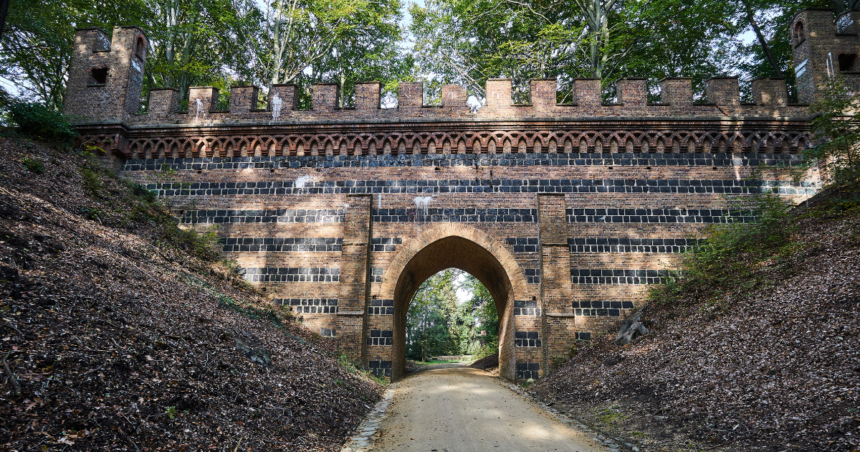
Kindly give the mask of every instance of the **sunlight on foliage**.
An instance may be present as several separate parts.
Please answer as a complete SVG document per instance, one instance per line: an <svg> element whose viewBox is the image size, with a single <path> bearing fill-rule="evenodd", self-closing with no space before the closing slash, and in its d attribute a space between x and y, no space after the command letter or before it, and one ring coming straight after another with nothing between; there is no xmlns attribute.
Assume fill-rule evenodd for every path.
<svg viewBox="0 0 860 452"><path fill-rule="evenodd" d="M486 288L472 276L453 269L448 269L434 275L422 284L411 301L407 315L406 354L408 359L426 362L431 357L441 355L472 355L477 358L496 353L498 346L498 319L495 303ZM470 295L470 299L458 305L456 293L458 289L467 291Z"/></svg>

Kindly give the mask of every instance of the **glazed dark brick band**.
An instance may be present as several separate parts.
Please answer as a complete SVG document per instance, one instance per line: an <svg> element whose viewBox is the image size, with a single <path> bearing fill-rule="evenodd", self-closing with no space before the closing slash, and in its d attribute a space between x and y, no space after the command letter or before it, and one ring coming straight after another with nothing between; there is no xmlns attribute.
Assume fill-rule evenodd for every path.
<svg viewBox="0 0 860 452"><path fill-rule="evenodd" d="M595 309L634 309L636 304L632 301L573 301L571 306L575 309L581 308L588 309L594 308Z"/></svg>
<svg viewBox="0 0 860 452"><path fill-rule="evenodd" d="M696 246L702 244L705 240L695 239L664 239L660 238L650 239L620 238L591 237L587 238L568 238L568 243L571 253L681 253L689 251Z"/></svg>
<svg viewBox="0 0 860 452"><path fill-rule="evenodd" d="M243 268L244 279L249 282L267 282L271 283L284 282L340 282L340 268L287 268L265 267L263 268Z"/></svg>
<svg viewBox="0 0 860 452"><path fill-rule="evenodd" d="M516 253L526 253L537 252L540 250L539 239L538 237L519 237L515 238L505 238L505 244L513 246L513 251Z"/></svg>
<svg viewBox="0 0 860 452"><path fill-rule="evenodd" d="M377 252L395 252L397 248L397 245L402 245L403 241L402 238L391 238L379 237L377 238L372 238L371 242L372 246L372 251Z"/></svg>
<svg viewBox="0 0 860 452"><path fill-rule="evenodd" d="M515 334L515 346L518 347L538 347L538 348L542 346L541 341L539 337L539 332L533 331L528 332L524 331L516 331Z"/></svg>
<svg viewBox="0 0 860 452"><path fill-rule="evenodd" d="M299 299L295 298L291 299L276 299L271 300L276 304L286 306L290 306L294 312L298 313L321 314L336 314L338 310L338 299Z"/></svg>
<svg viewBox="0 0 860 452"><path fill-rule="evenodd" d="M590 285L591 284L619 284L623 285L628 284L636 285L651 284L659 284L665 282L665 278L669 276L669 272L665 270L605 269L578 269L572 268L570 272L572 284Z"/></svg>
<svg viewBox="0 0 860 452"><path fill-rule="evenodd" d="M366 340L367 346L393 346L393 331L389 330L371 330Z"/></svg>
<svg viewBox="0 0 860 452"><path fill-rule="evenodd" d="M342 223L344 219L344 211L340 209L301 209L295 210L280 209L276 210L195 210L185 211L180 218L180 222L184 224L221 224L244 223Z"/></svg>
<svg viewBox="0 0 860 452"><path fill-rule="evenodd" d="M541 311L536 300L515 300L514 305L514 316L532 316L541 317Z"/></svg>
<svg viewBox="0 0 860 452"><path fill-rule="evenodd" d="M223 252L337 252L342 251L343 238L278 238L247 237L243 238L228 238L220 239Z"/></svg>
<svg viewBox="0 0 860 452"><path fill-rule="evenodd" d="M392 368L392 361L372 360L368 362L368 366L374 376L381 377L390 377Z"/></svg>
<svg viewBox="0 0 860 452"><path fill-rule="evenodd" d="M335 338L336 336L336 329L328 328L323 328L320 328L320 335L323 337L331 338Z"/></svg>
<svg viewBox="0 0 860 452"><path fill-rule="evenodd" d="M750 153L729 154L668 154L648 155L633 153L603 153L529 154L498 154L491 156L484 154L429 155L425 154L396 156L388 155L318 156L170 158L127 159L122 171L156 171L167 169L178 171L308 168L375 168L398 167L442 167L483 166L502 167L535 166L687 166L721 167L746 166L750 167L783 165L796 166L802 164L802 156L795 154Z"/></svg>
<svg viewBox="0 0 860 452"><path fill-rule="evenodd" d="M415 209L372 209L372 222L377 223L388 223L411 222L417 221L426 222L486 223L538 223L537 209L478 209L474 208L454 209L446 209L430 208L426 209L426 214L423 210Z"/></svg>
<svg viewBox="0 0 860 452"><path fill-rule="evenodd" d="M567 222L572 223L705 223L752 222L756 220L753 212L722 209L685 209L664 208L662 209L567 209ZM537 209L428 209L426 214L420 209L372 209L372 221L376 223L431 222L483 223L538 223ZM325 210L197 210L184 212L179 220L183 224L231 224L254 223L342 223L344 219L342 210L323 209Z"/></svg>
<svg viewBox="0 0 860 452"><path fill-rule="evenodd" d="M516 373L515 378L523 380L534 379L539 379L540 363L524 363L516 362Z"/></svg>
<svg viewBox="0 0 860 452"><path fill-rule="evenodd" d="M724 209L685 209L664 208L660 209L566 209L567 223L704 223L708 224L736 222L749 223L756 221L755 212Z"/></svg>
<svg viewBox="0 0 860 452"><path fill-rule="evenodd" d="M382 300L378 299L371 299L371 304L367 309L368 315L394 315L394 299L386 299Z"/></svg>
<svg viewBox="0 0 860 452"><path fill-rule="evenodd" d="M594 317L620 317L624 312L623 310L630 310L635 309L635 303L632 301L575 301L571 303L575 315L589 316Z"/></svg>
<svg viewBox="0 0 860 452"><path fill-rule="evenodd" d="M295 187L293 181L163 183L146 185L149 189L161 197L186 196L244 196L322 194L404 194L427 195L454 193L652 193L679 194L746 194L769 193L777 190L779 194L796 195L812 195L817 191L812 182L736 180L644 179L478 179L464 180L354 180L310 182L303 187Z"/></svg>

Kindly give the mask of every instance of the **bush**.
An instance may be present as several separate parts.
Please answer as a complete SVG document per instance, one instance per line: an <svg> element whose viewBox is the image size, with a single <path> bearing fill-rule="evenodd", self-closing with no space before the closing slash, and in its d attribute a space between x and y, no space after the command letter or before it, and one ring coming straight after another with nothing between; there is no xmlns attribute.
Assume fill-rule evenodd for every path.
<svg viewBox="0 0 860 452"><path fill-rule="evenodd" d="M93 196L97 198L106 198L106 193L104 189L104 184L99 173L88 166L82 166L80 169L80 173L82 177L85 190L89 192Z"/></svg>
<svg viewBox="0 0 860 452"><path fill-rule="evenodd" d="M706 239L685 256L679 272L670 272L665 284L653 287L649 294L649 300L659 304L674 304L684 300L695 301L701 297L709 297L738 290L749 290L762 281L755 273L766 266L784 261L800 245L791 241L791 236L797 226L791 215L791 205L776 194L765 193L753 197L751 205L735 206L754 211L758 220L753 223L732 222L710 226L706 231Z"/></svg>
<svg viewBox="0 0 860 452"><path fill-rule="evenodd" d="M45 170L43 163L37 159L32 159L26 156L21 162L26 169L34 173L39 174L43 174Z"/></svg>
<svg viewBox="0 0 860 452"><path fill-rule="evenodd" d="M143 200L148 203L152 203L156 201L156 193L148 189L145 185L137 183L133 183L130 188L132 189L132 193Z"/></svg>
<svg viewBox="0 0 860 452"><path fill-rule="evenodd" d="M12 121L19 126L21 134L28 136L55 142L70 144L78 135L74 128L63 114L40 103L14 102L9 105L9 111Z"/></svg>
<svg viewBox="0 0 860 452"><path fill-rule="evenodd" d="M821 100L812 105L810 111L816 115L812 125L817 144L803 152L806 165L802 169L818 166L828 184L837 188L837 196L849 195L848 200L856 202L860 196L857 190L857 184L860 180L860 116L860 95L848 86L840 74L826 82Z"/></svg>
<svg viewBox="0 0 860 452"><path fill-rule="evenodd" d="M98 221L102 223L101 217L107 217L106 213L97 207L82 207L80 213L86 218L93 221Z"/></svg>

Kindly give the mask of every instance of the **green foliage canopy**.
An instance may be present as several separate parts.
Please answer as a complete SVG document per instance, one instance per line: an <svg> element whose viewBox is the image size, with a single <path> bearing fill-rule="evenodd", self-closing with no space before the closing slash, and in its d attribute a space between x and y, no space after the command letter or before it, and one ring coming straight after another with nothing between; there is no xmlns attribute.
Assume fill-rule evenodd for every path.
<svg viewBox="0 0 860 452"><path fill-rule="evenodd" d="M485 97L484 84L488 78L512 78L515 102L528 102L528 79L556 77L560 93L558 102L571 102L571 85L574 78L600 78L604 80L607 100L613 98L612 83L621 77L647 77L653 89L651 101L659 100L655 82L665 77L693 77L694 91L700 96L704 91L704 81L712 76L727 73L739 73L747 78L790 72L791 51L787 27L793 15L802 8L827 5L827 0L730 0L726 1L662 0L629 1L623 0L588 0L519 2L511 0L428 0L425 8L413 5L410 11L414 20L411 29L416 38L415 57L421 73L430 80L430 92L437 95L440 84L455 83L467 86L470 92L480 98ZM740 35L755 30L763 38L746 45ZM769 50L774 57L776 68L767 56Z"/></svg>
<svg viewBox="0 0 860 452"><path fill-rule="evenodd" d="M812 106L811 111L817 114L813 121L813 125L818 144L806 150L804 156L808 166L818 166L829 178L830 183L839 187L852 187L852 197L857 198L856 188L860 177L860 95L848 86L841 74L828 80L821 100Z"/></svg>
<svg viewBox="0 0 860 452"><path fill-rule="evenodd" d="M499 322L495 304L487 289L477 279L458 270L447 269L427 279L419 288L412 300L407 311L406 334L406 355L408 359L425 361L430 357L438 355L466 355L487 354L495 352L498 346L498 334ZM458 305L456 292L459 289L468 291L471 295L469 300Z"/></svg>
<svg viewBox="0 0 860 452"><path fill-rule="evenodd" d="M350 97L356 80L380 79L390 91L398 79L408 79L412 66L410 58L396 47L402 37L400 0L306 0L273 0L269 3L250 0L138 0L95 2L79 0L20 0L11 4L5 33L0 40L0 75L16 84L24 97L38 100L56 110L61 109L76 28L95 27L110 31L114 25L138 25L150 37L143 97L144 105L150 88L171 87L180 91L181 107L187 106L188 87L196 85L212 85L222 90L221 106L226 106L230 85L255 84L267 87L276 83L296 83L300 85L300 104L309 107L310 83L337 82Z"/></svg>

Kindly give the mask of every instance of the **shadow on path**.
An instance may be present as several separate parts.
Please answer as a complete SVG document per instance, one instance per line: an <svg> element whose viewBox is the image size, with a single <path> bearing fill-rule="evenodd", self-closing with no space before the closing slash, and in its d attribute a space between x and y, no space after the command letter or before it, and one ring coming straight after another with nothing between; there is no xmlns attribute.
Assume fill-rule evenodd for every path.
<svg viewBox="0 0 860 452"><path fill-rule="evenodd" d="M545 452L549 451L568 452L604 452L608 449L594 441L591 434L575 429L552 416L534 403L512 391L501 381L486 372L468 367L461 363L427 365L391 386L395 392L386 417L379 425L379 437L372 450L379 452L425 452L435 450L441 452Z"/></svg>
<svg viewBox="0 0 860 452"><path fill-rule="evenodd" d="M408 375L412 375L432 370L442 369L457 368L466 367L466 363L463 362L459 363L447 363L433 364L419 367L408 374Z"/></svg>

